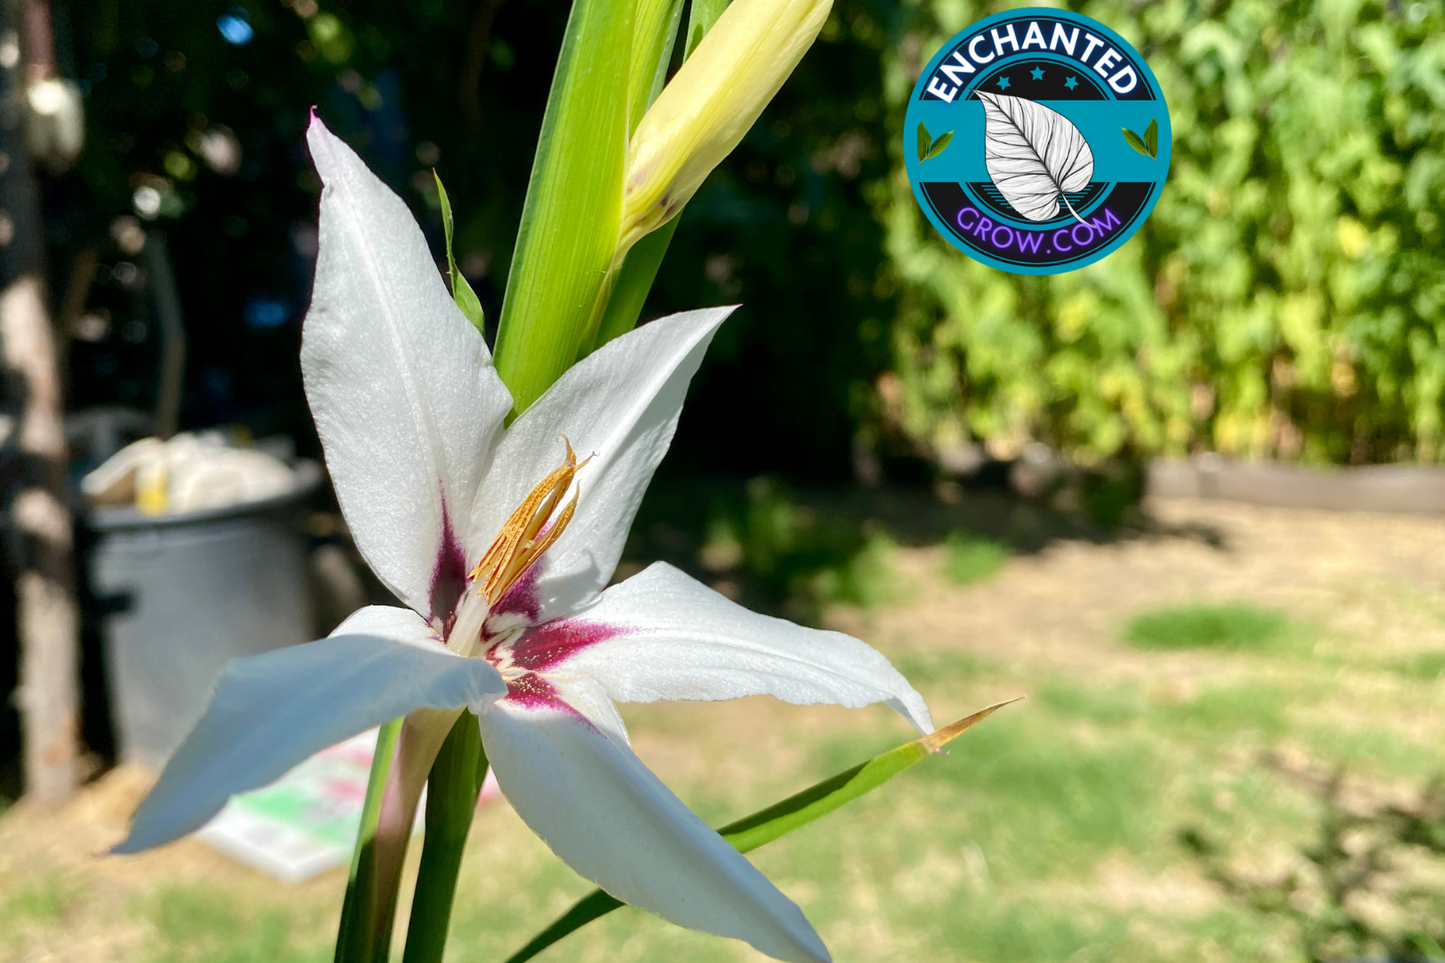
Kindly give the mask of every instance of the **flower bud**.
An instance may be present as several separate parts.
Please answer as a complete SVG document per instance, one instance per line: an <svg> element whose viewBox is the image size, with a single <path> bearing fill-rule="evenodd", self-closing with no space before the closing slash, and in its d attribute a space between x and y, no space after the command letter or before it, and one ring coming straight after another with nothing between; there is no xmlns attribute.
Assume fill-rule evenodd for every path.
<svg viewBox="0 0 1445 963"><path fill-rule="evenodd" d="M714 167L738 144L816 38L831 9L831 0L734 0L645 114L630 140L619 254L625 253L637 240L666 223L684 206Z"/></svg>

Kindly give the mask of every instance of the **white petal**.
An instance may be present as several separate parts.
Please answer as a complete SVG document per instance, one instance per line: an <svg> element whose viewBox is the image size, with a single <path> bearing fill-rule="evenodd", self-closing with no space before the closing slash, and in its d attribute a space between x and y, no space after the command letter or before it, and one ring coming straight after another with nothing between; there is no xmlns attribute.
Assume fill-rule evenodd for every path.
<svg viewBox="0 0 1445 963"><path fill-rule="evenodd" d="M631 748L630 738L624 722L614 702L605 689L598 681L588 676L563 670L545 675L545 681L555 687L560 698L582 715L600 731L621 746Z"/></svg>
<svg viewBox="0 0 1445 963"><path fill-rule="evenodd" d="M310 150L323 181L318 258L311 306L304 323L301 358L306 390L341 507L359 548L379 578L408 605L426 615L448 612L467 569L467 557L481 554L463 530L511 399L496 373L484 340L453 303L420 230L406 205L367 169L355 153L314 118L307 133Z"/></svg>
<svg viewBox="0 0 1445 963"><path fill-rule="evenodd" d="M197 829L219 811L231 795L268 785L317 751L419 708L454 708L498 696L506 691L502 677L484 660L459 658L429 637L430 630L414 612L372 606L347 619L348 633L230 662L217 683L205 713L167 765L158 782L137 810L128 838L112 851L129 854L167 843Z"/></svg>
<svg viewBox="0 0 1445 963"><path fill-rule="evenodd" d="M733 307L688 312L657 320L612 341L571 368L505 432L474 513L477 531L494 533L525 495L561 461L564 448L559 436L566 434L580 457L594 459L578 475L579 505L571 524L547 553L537 585L540 618L555 617L589 600L610 581L641 498L674 433L687 388L714 333Z"/></svg>
<svg viewBox="0 0 1445 963"><path fill-rule="evenodd" d="M372 635L440 652L447 652L446 648L438 639L434 630L425 620L417 618L417 614L408 609L387 605L369 605L355 611L344 620L329 634L330 638L346 635Z"/></svg>
<svg viewBox="0 0 1445 963"><path fill-rule="evenodd" d="M853 708L884 701L925 734L933 730L931 716L922 698L884 656L863 642L841 633L812 629L753 612L729 600L666 563L658 563L606 591L595 605L563 622L610 627L614 631L573 632L582 643L564 657L552 650L556 668L593 676L616 701L719 700L766 693L795 704L833 703Z"/></svg>
<svg viewBox="0 0 1445 963"><path fill-rule="evenodd" d="M743 940L770 956L787 961L828 961L827 950L800 910L734 849L690 811L629 749L616 743L568 708L520 708L511 699L493 703L480 716L484 746L501 788L523 820L572 868L617 898L680 925Z"/></svg>

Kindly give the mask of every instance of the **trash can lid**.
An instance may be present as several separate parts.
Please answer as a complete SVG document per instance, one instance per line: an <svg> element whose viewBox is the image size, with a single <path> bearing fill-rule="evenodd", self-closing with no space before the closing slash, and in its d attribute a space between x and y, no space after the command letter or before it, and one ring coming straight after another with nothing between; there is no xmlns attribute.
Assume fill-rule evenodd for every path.
<svg viewBox="0 0 1445 963"><path fill-rule="evenodd" d="M266 514L305 503L320 488L323 476L320 466L314 460L300 459L294 465L295 484L290 491L270 498L248 501L190 512L165 514L145 514L131 506L103 506L91 508L86 512L85 520L92 529L101 532L145 528L162 528L222 520L227 518Z"/></svg>

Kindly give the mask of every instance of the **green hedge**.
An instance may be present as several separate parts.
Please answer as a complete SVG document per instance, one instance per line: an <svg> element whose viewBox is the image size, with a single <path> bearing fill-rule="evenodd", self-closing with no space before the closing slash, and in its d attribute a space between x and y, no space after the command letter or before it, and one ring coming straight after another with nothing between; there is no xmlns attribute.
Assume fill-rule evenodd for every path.
<svg viewBox="0 0 1445 963"><path fill-rule="evenodd" d="M1138 235L1115 254L1083 270L1050 278L1017 277L980 266L949 247L923 219L902 172L902 118L908 95L923 64L953 32L1000 7L963 0L900 0L900 39L883 63L893 174L876 196L899 289L894 371L878 381L882 425L937 457L983 438L995 454L1009 456L1034 439L1055 445L1085 464L1114 456L1180 455L1199 450L1337 463L1445 459L1445 276L1440 255L1445 187L1445 8L1436 2L1217 0L1068 4L1116 29L1145 54L1164 88L1174 128L1172 170L1157 209Z"/></svg>

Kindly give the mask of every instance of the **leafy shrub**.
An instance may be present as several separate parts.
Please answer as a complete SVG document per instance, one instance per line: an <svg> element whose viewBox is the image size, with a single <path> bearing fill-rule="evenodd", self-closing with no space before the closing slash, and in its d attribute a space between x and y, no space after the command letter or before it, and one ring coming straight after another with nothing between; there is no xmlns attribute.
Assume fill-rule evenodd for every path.
<svg viewBox="0 0 1445 963"><path fill-rule="evenodd" d="M894 436L947 462L950 453L978 437L1005 458L1035 439L1057 446L1085 464L1116 455L1183 454L1197 450L1330 462L1445 460L1445 267L1441 244L1445 221L1445 11L1439 3L1207 0L1067 3L1117 29L1143 52L1160 80L1173 118L1173 165L1157 209L1135 238L1103 262L1056 277L1020 277L984 267L955 252L927 225L902 174L902 118L911 85L928 58L953 33L996 7L966 0L900 0L907 26L884 67L894 171L878 193L891 261L900 283L900 315L894 327L895 371L878 382L882 423Z"/></svg>

